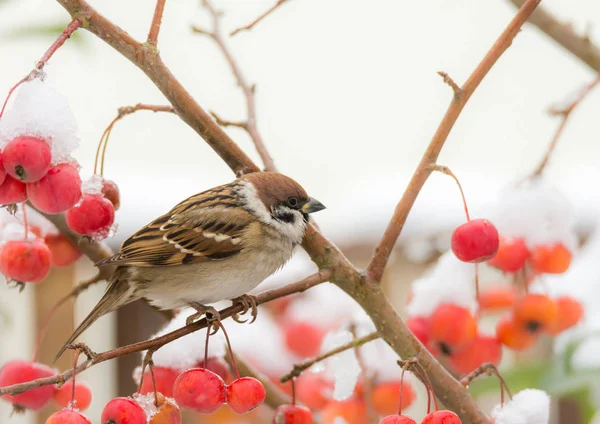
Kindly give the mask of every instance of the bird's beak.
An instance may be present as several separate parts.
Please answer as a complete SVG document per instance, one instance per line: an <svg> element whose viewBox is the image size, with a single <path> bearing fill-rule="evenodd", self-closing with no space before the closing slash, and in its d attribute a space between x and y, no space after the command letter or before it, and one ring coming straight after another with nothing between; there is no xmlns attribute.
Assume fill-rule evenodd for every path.
<svg viewBox="0 0 600 424"><path fill-rule="evenodd" d="M303 212L308 214L312 213L317 212L326 208L322 203L317 200L313 198L310 198L309 201L302 206L301 209Z"/></svg>

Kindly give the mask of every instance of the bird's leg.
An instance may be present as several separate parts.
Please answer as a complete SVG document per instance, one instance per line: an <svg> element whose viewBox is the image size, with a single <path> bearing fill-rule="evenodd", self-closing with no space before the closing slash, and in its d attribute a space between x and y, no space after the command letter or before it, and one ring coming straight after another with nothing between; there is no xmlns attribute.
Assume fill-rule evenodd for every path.
<svg viewBox="0 0 600 424"><path fill-rule="evenodd" d="M208 306L203 305L196 302L189 302L189 306L196 310L197 312L186 319L186 325L189 325L193 323L204 315L209 323L215 321L220 321L220 314L214 307Z"/></svg>
<svg viewBox="0 0 600 424"><path fill-rule="evenodd" d="M256 296L252 295L244 294L232 300L233 305L241 304L243 310L238 314L234 314L232 318L237 322L242 323L246 322L248 320L242 320L239 316L246 314L250 309L252 318L250 322L251 324L256 320L258 312L258 300Z"/></svg>

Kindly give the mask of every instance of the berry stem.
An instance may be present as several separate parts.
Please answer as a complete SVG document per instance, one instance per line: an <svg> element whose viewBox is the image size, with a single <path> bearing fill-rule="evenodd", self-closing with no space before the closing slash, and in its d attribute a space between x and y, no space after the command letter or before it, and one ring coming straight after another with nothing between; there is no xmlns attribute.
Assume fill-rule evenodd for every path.
<svg viewBox="0 0 600 424"><path fill-rule="evenodd" d="M219 327L223 332L226 340L227 346L236 377L237 377L238 380L240 377L239 371L237 365L232 349L231 345L230 340L224 326L221 322L217 320L218 321L214 321L213 325L215 325Z"/></svg>
<svg viewBox="0 0 600 424"><path fill-rule="evenodd" d="M403 388L403 384L404 376L406 369L407 368L403 367L402 368L401 376L400 385L399 402L398 415L402 415L402 402Z"/></svg>
<svg viewBox="0 0 600 424"><path fill-rule="evenodd" d="M292 405L296 406L296 397L295 382L295 378L293 378L289 381L291 382L292 396Z"/></svg>
<svg viewBox="0 0 600 424"><path fill-rule="evenodd" d="M209 340L211 327L210 324L207 328L205 342L204 362L204 368L208 367L207 366L208 354Z"/></svg>
<svg viewBox="0 0 600 424"><path fill-rule="evenodd" d="M71 404L74 405L75 401L75 385L77 364L81 351L80 349L76 349L74 353L73 371L72 384L72 395Z"/></svg>
<svg viewBox="0 0 600 424"><path fill-rule="evenodd" d="M152 382L154 395L155 401L155 405L157 408L160 404L156 387L156 384L154 370L154 364L152 359L150 359L148 363L148 367L150 371Z"/></svg>
<svg viewBox="0 0 600 424"><path fill-rule="evenodd" d="M480 296L480 291L479 264L475 262L475 289L476 293L475 294L477 306L477 310L475 316L476 320L477 319L479 318L480 310L479 302Z"/></svg>
<svg viewBox="0 0 600 424"><path fill-rule="evenodd" d="M24 229L25 237L24 235L25 240L27 240L29 231L29 227L27 217L26 207L26 203L25 202L21 204L22 208L23 220Z"/></svg>
<svg viewBox="0 0 600 424"><path fill-rule="evenodd" d="M455 174L446 166L435 164L431 165L431 169L434 171L440 172L453 178L457 185L459 189L462 199L467 221L471 220L466 200L462 186L459 181Z"/></svg>

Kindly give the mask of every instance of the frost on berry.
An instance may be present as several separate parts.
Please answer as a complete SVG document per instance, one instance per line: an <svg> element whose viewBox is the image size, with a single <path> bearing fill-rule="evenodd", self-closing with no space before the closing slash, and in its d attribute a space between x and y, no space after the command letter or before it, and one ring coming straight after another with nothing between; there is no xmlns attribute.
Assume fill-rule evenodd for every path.
<svg viewBox="0 0 600 424"><path fill-rule="evenodd" d="M39 283L45 279L50 271L51 259L50 251L46 245L42 240L36 240L32 241L26 240L12 240L5 243L0 249L0 271L9 279L19 282Z"/></svg>
<svg viewBox="0 0 600 424"><path fill-rule="evenodd" d="M115 213L113 204L101 195L95 194L84 194L82 201L68 210L65 215L66 222L70 229L79 234L86 235L96 239L103 239L109 236L115 217Z"/></svg>
<svg viewBox="0 0 600 424"><path fill-rule="evenodd" d="M62 213L77 203L81 197L81 179L77 169L73 164L63 163L52 167L43 178L34 183L27 184L27 194L32 204L42 212L53 214Z"/></svg>
<svg viewBox="0 0 600 424"><path fill-rule="evenodd" d="M4 364L0 370L0 387L32 381L41 378L50 377L54 375L55 371L47 366L42 364L21 360L14 360ZM54 390L53 386L48 385L32 389L17 395L3 395L2 398L7 401L12 403L16 407L34 410L38 410L44 407L51 398Z"/></svg>
<svg viewBox="0 0 600 424"><path fill-rule="evenodd" d="M48 141L50 145L53 164L69 160L70 156L79 145L80 141L77 135L77 125L74 117L65 98L40 79L35 79L22 84L19 88L10 109L6 110L0 122L0 149L3 150L8 143L15 138L24 135L42 138Z"/></svg>
<svg viewBox="0 0 600 424"><path fill-rule="evenodd" d="M42 138L27 136L19 136L9 142L5 147L3 153L3 164L6 172L14 178L23 182L28 183L37 181L45 175L49 169L51 164L51 153L49 144Z"/></svg>
<svg viewBox="0 0 600 424"><path fill-rule="evenodd" d="M541 390L533 389L526 389L513 396L512 400L504 404L495 406L490 415L495 419L495 424L547 424L549 419L550 399L547 393Z"/></svg>

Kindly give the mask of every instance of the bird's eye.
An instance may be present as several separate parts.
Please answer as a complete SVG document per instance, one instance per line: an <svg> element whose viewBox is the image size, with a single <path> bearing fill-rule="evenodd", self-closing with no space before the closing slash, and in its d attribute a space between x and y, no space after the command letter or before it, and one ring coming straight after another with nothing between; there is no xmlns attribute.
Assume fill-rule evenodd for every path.
<svg viewBox="0 0 600 424"><path fill-rule="evenodd" d="M299 202L297 197L289 197L287 200L287 205L292 208L293 208L297 207Z"/></svg>

